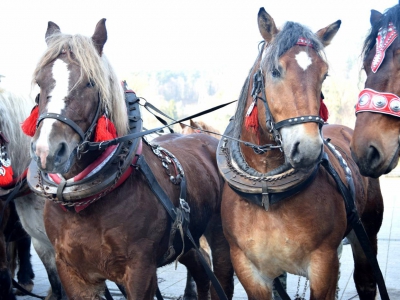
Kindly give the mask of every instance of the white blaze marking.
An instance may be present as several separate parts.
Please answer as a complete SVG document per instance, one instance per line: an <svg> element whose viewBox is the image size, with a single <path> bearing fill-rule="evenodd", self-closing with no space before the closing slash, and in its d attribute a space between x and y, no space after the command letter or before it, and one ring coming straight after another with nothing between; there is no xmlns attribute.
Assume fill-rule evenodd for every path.
<svg viewBox="0 0 400 300"><path fill-rule="evenodd" d="M55 80L55 85L52 91L48 93L49 101L47 104L47 111L50 113L56 113L60 114L65 107L65 103L64 98L68 95L69 89L69 79L70 73L67 67L66 63L59 59L54 62L52 70L53 79ZM40 157L43 169L46 164L46 159L49 153L49 137L52 130L53 125L57 120L48 118L43 120L41 129L40 134L36 143L36 154Z"/></svg>
<svg viewBox="0 0 400 300"><path fill-rule="evenodd" d="M300 67L305 71L308 67L308 66L312 64L312 61L308 54L304 51L302 51L296 55L295 58Z"/></svg>

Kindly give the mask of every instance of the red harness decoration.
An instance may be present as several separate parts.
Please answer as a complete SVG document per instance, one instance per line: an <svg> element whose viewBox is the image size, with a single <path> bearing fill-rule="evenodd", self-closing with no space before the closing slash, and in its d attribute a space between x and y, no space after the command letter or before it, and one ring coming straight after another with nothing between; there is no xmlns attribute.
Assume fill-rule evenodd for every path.
<svg viewBox="0 0 400 300"><path fill-rule="evenodd" d="M33 137L36 131L36 126L39 115L39 108L37 104L32 110L30 116L21 124L21 128L24 133L28 136Z"/></svg>
<svg viewBox="0 0 400 300"><path fill-rule="evenodd" d="M390 93L384 93L378 92L374 90L366 88L360 92L359 96L358 101L355 108L357 113L366 111L391 115L396 117L400 117L400 99L397 95Z"/></svg>
<svg viewBox="0 0 400 300"><path fill-rule="evenodd" d="M381 28L379 29L376 41L376 53L371 64L371 70L375 73L376 73L383 61L385 57L385 53L389 46L391 45L398 35L398 34L395 27L391 21L386 29Z"/></svg>

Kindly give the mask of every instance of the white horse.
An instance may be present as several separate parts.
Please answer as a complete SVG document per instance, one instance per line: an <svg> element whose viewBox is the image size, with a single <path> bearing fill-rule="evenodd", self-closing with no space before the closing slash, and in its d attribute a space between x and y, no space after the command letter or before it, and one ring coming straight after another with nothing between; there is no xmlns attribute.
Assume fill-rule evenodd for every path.
<svg viewBox="0 0 400 300"><path fill-rule="evenodd" d="M18 178L23 175L29 164L31 159L29 150L30 142L30 138L23 133L20 127L21 123L28 117L35 102L29 97L23 97L10 92L10 91L0 88L0 132L9 141L7 144L7 153L10 159L13 173L13 178ZM46 299L66 299L57 271L55 261L55 253L52 245L46 235L43 218L43 212L45 200L33 193L29 193L14 200L17 212L19 216L24 229L31 237L32 243L38 255L46 268L51 288Z"/></svg>

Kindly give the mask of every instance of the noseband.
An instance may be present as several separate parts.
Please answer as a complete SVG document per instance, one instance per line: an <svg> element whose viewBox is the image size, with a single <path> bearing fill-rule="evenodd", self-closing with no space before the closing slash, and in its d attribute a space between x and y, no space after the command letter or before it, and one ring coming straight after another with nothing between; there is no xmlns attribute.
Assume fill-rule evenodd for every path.
<svg viewBox="0 0 400 300"><path fill-rule="evenodd" d="M47 118L55 119L66 124L72 128L80 137L81 142L77 147L79 153L79 149L81 149L81 145L89 141L89 140L92 135L94 129L100 116L100 96L98 93L98 102L96 112L91 124L85 133L83 131L75 122L63 115L54 113L44 113L39 116L37 122L36 127L37 129L41 121ZM39 104L40 94L38 94L35 100L37 105Z"/></svg>

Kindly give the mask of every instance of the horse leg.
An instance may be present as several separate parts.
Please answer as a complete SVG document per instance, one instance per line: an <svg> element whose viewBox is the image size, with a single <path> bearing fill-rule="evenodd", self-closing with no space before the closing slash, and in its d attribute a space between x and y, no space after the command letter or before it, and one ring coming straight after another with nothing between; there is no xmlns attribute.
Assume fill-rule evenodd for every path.
<svg viewBox="0 0 400 300"><path fill-rule="evenodd" d="M268 280L260 274L254 265L246 256L242 250L234 245L231 244L230 252L233 265L235 271L238 278L246 292L249 300L257 300L261 299L266 300L272 300L272 284L273 280Z"/></svg>
<svg viewBox="0 0 400 300"><path fill-rule="evenodd" d="M310 300L324 300L331 300L335 299L337 285L339 266L339 262L337 248L332 251L324 249L320 251L318 250L312 253L311 257L310 268L308 274L310 281Z"/></svg>
<svg viewBox="0 0 400 300"><path fill-rule="evenodd" d="M226 239L223 233L221 218L220 216L215 216L211 221L204 235L205 235L210 246L212 255L212 259L214 274L218 279L228 299L232 299L234 290L234 283L233 276L234 272L232 262L230 257L230 253L229 244ZM211 299L219 299L219 298L213 286L211 288Z"/></svg>
<svg viewBox="0 0 400 300"><path fill-rule="evenodd" d="M51 288L48 293L46 300L54 300L67 299L67 297L61 283L57 270L55 259L55 253L53 248L49 242L47 244L36 239L32 237L32 242L33 246L44 266L46 270L50 284Z"/></svg>
<svg viewBox="0 0 400 300"><path fill-rule="evenodd" d="M16 298L12 291L11 276L10 271L8 268L7 260L6 245L5 236L4 238L3 232L0 231L0 299L8 300L12 300L16 299Z"/></svg>
<svg viewBox="0 0 400 300"><path fill-rule="evenodd" d="M27 235L16 242L19 264L19 269L17 275L18 283L28 291L31 292L34 284L32 280L35 276L33 270L31 262L31 255L30 251L31 247L31 237ZM21 230L26 233L21 226Z"/></svg>
<svg viewBox="0 0 400 300"><path fill-rule="evenodd" d="M377 255L377 235L382 223L384 207L383 206L383 201L378 180L369 178L367 204L361 216L361 220L369 239L374 254ZM353 276L359 297L363 300L375 299L377 290L376 280L373 274L372 269L355 235L354 230L347 236L351 243L355 266L354 274Z"/></svg>

